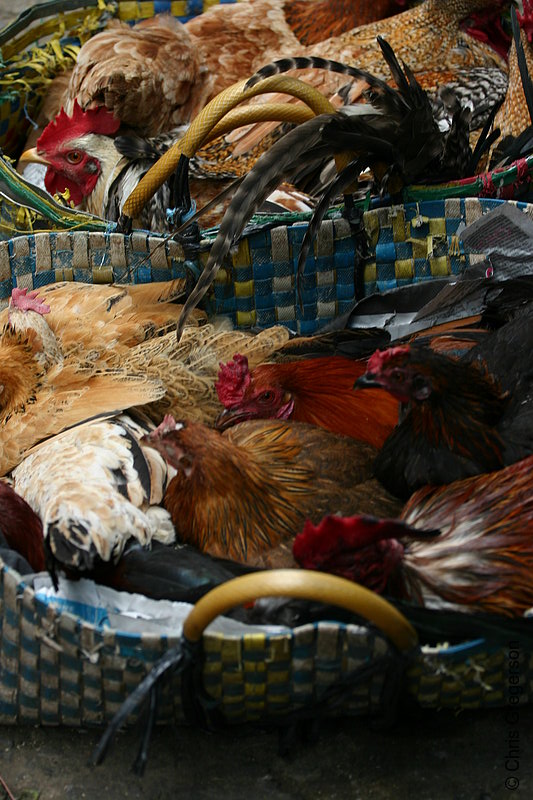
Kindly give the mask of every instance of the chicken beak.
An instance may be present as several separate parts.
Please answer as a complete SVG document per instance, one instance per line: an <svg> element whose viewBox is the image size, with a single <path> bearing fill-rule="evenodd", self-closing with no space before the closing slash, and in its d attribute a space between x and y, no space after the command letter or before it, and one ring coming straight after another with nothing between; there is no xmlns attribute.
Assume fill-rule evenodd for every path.
<svg viewBox="0 0 533 800"><path fill-rule="evenodd" d="M30 148L23 153L20 157L17 166L17 171L21 172L27 163L39 163L48 166L50 165L50 162L38 154L37 148Z"/></svg>
<svg viewBox="0 0 533 800"><path fill-rule="evenodd" d="M353 386L354 389L363 388L370 388L381 387L381 383L379 381L373 373L365 373L356 380Z"/></svg>
<svg viewBox="0 0 533 800"><path fill-rule="evenodd" d="M223 431L231 427L235 424L248 418L246 415L240 414L238 410L233 410L229 408L220 412L215 421L214 428L220 431Z"/></svg>

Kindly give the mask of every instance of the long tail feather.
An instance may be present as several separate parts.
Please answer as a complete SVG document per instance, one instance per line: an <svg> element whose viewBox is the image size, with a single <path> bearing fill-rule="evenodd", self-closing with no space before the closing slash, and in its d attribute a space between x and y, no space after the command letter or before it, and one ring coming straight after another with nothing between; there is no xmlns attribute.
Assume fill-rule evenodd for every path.
<svg viewBox="0 0 533 800"><path fill-rule="evenodd" d="M245 89L251 88L262 80L273 75L283 73L295 69L321 69L347 75L366 82L373 88L378 89L392 100L398 101L398 93L383 80L365 70L333 60L316 57L295 57L275 60L258 70L246 83ZM406 85L406 78L402 75L403 84ZM401 76L401 70L396 60L396 64Z"/></svg>
<svg viewBox="0 0 533 800"><path fill-rule="evenodd" d="M511 20L513 39L516 48L517 60L521 78L522 85L531 122L533 123L533 85L529 75L524 51L521 40L520 28L515 7L511 7Z"/></svg>
<svg viewBox="0 0 533 800"><path fill-rule="evenodd" d="M322 153L318 147L322 139L322 130L325 122L332 115L320 115L290 131L261 156L238 188L227 209L219 228L218 234L214 242L206 265L196 285L184 304L177 326L177 337L179 341L188 316L204 296L213 281L218 270L236 238L241 234L247 221L277 184L294 169L298 166L300 160L311 148L315 148L317 160L332 151L327 145Z"/></svg>

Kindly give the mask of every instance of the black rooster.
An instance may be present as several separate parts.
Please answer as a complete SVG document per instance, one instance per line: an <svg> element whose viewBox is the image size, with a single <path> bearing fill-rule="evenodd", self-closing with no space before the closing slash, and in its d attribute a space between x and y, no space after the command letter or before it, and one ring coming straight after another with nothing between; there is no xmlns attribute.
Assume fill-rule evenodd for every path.
<svg viewBox="0 0 533 800"><path fill-rule="evenodd" d="M388 43L378 36L380 47L398 88L392 88L384 81L363 70L322 59L285 59L273 67L273 71L282 71L296 67L317 67L334 69L364 80L370 85L366 95L370 105L355 107L355 113L340 112L318 116L290 131L261 156L238 188L223 219L205 268L195 288L186 302L177 329L179 339L188 314L203 297L233 242L242 232L247 221L276 185L284 178L304 168L317 168L333 155L347 152L354 153L355 157L327 189L310 225L300 255L299 270L313 234L332 198L352 184L365 169L371 168L378 192L397 194L403 186L423 177L427 180L441 180L451 177L462 177L473 174L478 158L490 141L483 132L473 154L468 141L471 110L452 103L453 113L449 129L443 132L434 115L435 107L407 65L401 66ZM272 73L265 67L259 74L258 79ZM255 82L255 75L249 83Z"/></svg>
<svg viewBox="0 0 533 800"><path fill-rule="evenodd" d="M530 361L533 344L533 317L526 306L524 312L488 336L460 359L453 359L416 344L395 347L375 353L369 361L366 375L356 381L358 387L382 387L399 399L408 409L402 421L384 444L375 462L375 474L387 489L397 496L406 498L416 489L428 484L442 484L501 468L533 454L533 372Z"/></svg>

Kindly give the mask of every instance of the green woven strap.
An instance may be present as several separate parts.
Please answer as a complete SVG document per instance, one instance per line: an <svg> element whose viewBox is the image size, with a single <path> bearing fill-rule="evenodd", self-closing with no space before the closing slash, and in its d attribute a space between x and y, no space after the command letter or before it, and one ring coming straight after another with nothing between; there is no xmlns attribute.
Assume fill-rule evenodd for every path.
<svg viewBox="0 0 533 800"><path fill-rule="evenodd" d="M113 224L87 213L69 209L53 200L48 193L29 183L22 178L5 160L0 158L0 194L15 204L32 210L51 223L64 228L82 227L86 230L99 231L107 231Z"/></svg>
<svg viewBox="0 0 533 800"><path fill-rule="evenodd" d="M100 0L53 0L50 2L39 3L22 12L15 21L0 30L0 47L11 41L16 36L27 29L32 22L67 12L80 9L95 8L100 5ZM110 5L114 5L116 9L116 3Z"/></svg>

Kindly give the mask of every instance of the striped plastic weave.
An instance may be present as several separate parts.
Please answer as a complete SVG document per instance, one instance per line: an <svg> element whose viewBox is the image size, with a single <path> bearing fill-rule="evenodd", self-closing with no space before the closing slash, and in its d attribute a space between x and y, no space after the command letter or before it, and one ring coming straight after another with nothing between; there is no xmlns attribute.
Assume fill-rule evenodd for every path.
<svg viewBox="0 0 533 800"><path fill-rule="evenodd" d="M295 295L295 268L306 223L284 216L274 226L247 235L228 264L219 272L208 310L230 315L237 325L265 327L280 321L301 333L309 333L349 308L361 286L364 294L448 274L460 274L476 259L461 252L458 230L502 202L477 196L522 190L529 180L530 161L491 182L483 178L444 187L410 187L405 205L368 210L364 215L365 242L358 240L342 217L325 220L306 266L303 289L304 310L301 314ZM379 713L390 698L390 680L406 669L403 689L422 706L461 708L506 705L508 649L484 640L420 648L403 664L386 638L371 627L332 621L303 626L288 634L204 635L201 680L206 701L220 710L226 720L237 723L262 719L327 702L328 714ZM79 727L104 724L160 656L179 639L153 634L134 635L105 628L43 603L19 575L0 562L0 723L60 724ZM194 280L199 274L212 238L204 236L199 257L187 258L180 244L140 231L124 237L105 222L57 207L27 190L0 159L0 304L5 305L14 286L36 288L57 280L146 282L184 276ZM52 75L72 63L84 38L94 34L111 15L132 22L165 11L184 19L204 11L211 1L104 2L100 0L62 0L30 9L0 34L3 62L0 71L0 146L9 157L17 156ZM164 691L158 717L162 722L185 721L180 678ZM532 659L527 648L519 650L521 702L529 702L533 692ZM370 254L362 262L357 254L362 243ZM334 688L345 685L336 702ZM532 206L517 203L530 215Z"/></svg>
<svg viewBox="0 0 533 800"><path fill-rule="evenodd" d="M341 217L324 221L317 236L314 251L307 259L303 283L303 314L300 309L295 288L296 268L300 244L306 228L306 222L283 224L245 236L228 264L219 271L207 308L211 312L229 316L237 326L265 328L280 322L300 334L310 334L351 307L361 284L365 295L416 282L464 272L477 256L464 254L458 235L461 229L505 201L479 198L452 198L373 209L364 214L365 242L353 238L349 223ZM67 279L88 282L150 282L185 276L193 283L201 272L212 238L203 240L205 252L193 260L187 259L180 244L139 230L128 237L114 232L70 231L36 233L0 242L0 304L6 306L13 286L37 288L51 282ZM370 255L361 262L357 253L363 243ZM517 202L517 206L532 216L533 205Z"/></svg>
<svg viewBox="0 0 533 800"><path fill-rule="evenodd" d="M100 725L109 720L159 657L179 639L151 634L134 635L93 625L65 611L60 612L42 602L14 571L4 565L0 570L0 724L32 723L84 727ZM383 712L390 699L390 683L397 681L404 667L392 645L372 628L332 621L305 625L286 634L248 634L233 636L204 632L201 674L201 701L232 724L268 719L302 709L317 707L331 715L357 715ZM406 665L404 690L423 707L474 708L506 705L509 649L478 640L455 646L422 647L412 654ZM188 691L177 677L162 693L158 721L183 723L186 719L182 691ZM518 658L520 679L520 703L529 703L533 694L533 662L526 648L519 648ZM341 686L340 703L333 690Z"/></svg>

